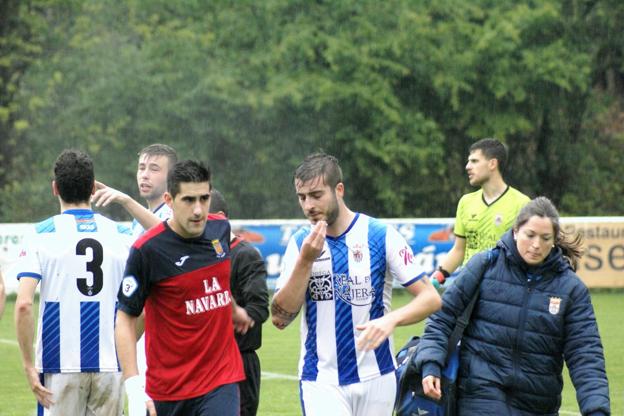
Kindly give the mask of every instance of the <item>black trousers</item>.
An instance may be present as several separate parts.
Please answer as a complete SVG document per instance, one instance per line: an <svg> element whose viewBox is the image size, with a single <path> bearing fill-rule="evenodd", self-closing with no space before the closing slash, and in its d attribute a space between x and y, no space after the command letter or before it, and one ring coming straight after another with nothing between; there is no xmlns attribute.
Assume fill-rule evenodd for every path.
<svg viewBox="0 0 624 416"><path fill-rule="evenodd" d="M256 416L259 403L259 394L261 378L261 374L260 361L255 351L249 351L241 353L246 380L238 383L240 392L240 416Z"/></svg>

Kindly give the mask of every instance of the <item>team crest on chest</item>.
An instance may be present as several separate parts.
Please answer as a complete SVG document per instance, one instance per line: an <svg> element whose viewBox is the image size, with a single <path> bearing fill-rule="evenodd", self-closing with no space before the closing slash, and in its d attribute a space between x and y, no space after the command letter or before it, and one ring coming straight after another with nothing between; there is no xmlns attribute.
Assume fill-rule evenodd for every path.
<svg viewBox="0 0 624 416"><path fill-rule="evenodd" d="M216 253L217 258L223 258L225 255L225 253L221 244L219 240L217 239L215 239L211 241L211 243Z"/></svg>
<svg viewBox="0 0 624 416"><path fill-rule="evenodd" d="M354 260L358 263L362 261L364 256L363 253L363 246L360 244L355 244L350 250L352 254Z"/></svg>
<svg viewBox="0 0 624 416"><path fill-rule="evenodd" d="M549 311L552 315L556 315L559 313L560 309L561 302L561 298L557 297L550 297L549 310Z"/></svg>
<svg viewBox="0 0 624 416"><path fill-rule="evenodd" d="M496 214L494 218L494 225L498 227L499 226L501 226L503 222L503 218L501 214Z"/></svg>

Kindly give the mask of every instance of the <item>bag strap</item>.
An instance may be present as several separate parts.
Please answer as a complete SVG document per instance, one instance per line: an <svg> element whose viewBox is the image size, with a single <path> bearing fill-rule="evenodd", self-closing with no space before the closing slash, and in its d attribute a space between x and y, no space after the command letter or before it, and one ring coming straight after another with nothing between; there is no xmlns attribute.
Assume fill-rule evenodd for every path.
<svg viewBox="0 0 624 416"><path fill-rule="evenodd" d="M475 291L472 296L470 301L463 312L458 318L454 329L449 338L447 351L446 366L456 349L470 320L474 307L479 296L479 289L484 274L488 266L495 261L499 253L500 248L496 247L487 252L487 259L483 262L480 270L478 270L478 283Z"/></svg>

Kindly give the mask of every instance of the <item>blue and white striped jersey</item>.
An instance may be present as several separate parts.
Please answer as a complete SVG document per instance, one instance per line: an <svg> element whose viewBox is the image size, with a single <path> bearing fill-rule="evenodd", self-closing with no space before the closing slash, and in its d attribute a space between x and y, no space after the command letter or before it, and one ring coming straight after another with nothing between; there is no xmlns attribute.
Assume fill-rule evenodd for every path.
<svg viewBox="0 0 624 416"><path fill-rule="evenodd" d="M154 216L155 215L162 221L168 220L172 215L171 208L164 202L156 208L153 212ZM135 219L134 219L131 226L132 234L136 239L146 231L142 225Z"/></svg>
<svg viewBox="0 0 624 416"><path fill-rule="evenodd" d="M320 381L331 384L346 385L371 379L393 371L396 365L393 354L392 337L387 340L375 350L366 352L355 349L355 340L358 335L356 326L382 316L390 311L393 278L406 287L416 282L425 275L424 270L414 262L412 250L405 240L394 228L363 214L357 215L345 233L335 238L327 236L323 250L313 265L305 302L305 312L301 320L301 354L299 364L299 375L302 380ZM276 283L276 290L282 287L291 276L303 241L311 231L309 226L301 229L291 237L285 254L282 272Z"/></svg>
<svg viewBox="0 0 624 416"><path fill-rule="evenodd" d="M73 209L52 217L36 225L33 234L27 239L16 266L17 278L34 278L40 280L40 301L35 368L42 373L75 372L119 372L114 340L114 324L118 289L122 280L126 261L132 240L130 229L88 209Z"/></svg>

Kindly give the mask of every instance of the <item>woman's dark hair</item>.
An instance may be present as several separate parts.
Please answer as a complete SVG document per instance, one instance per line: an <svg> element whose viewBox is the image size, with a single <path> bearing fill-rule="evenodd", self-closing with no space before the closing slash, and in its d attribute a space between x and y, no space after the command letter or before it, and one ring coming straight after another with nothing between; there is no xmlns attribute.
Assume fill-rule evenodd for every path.
<svg viewBox="0 0 624 416"><path fill-rule="evenodd" d="M547 198L543 196L539 196L527 203L520 211L516 219L513 229L517 231L522 226L532 217L536 216L550 219L553 226L555 238L555 245L561 248L563 254L568 260L575 271L577 268L579 259L583 255L582 242L582 238L578 233L571 235L562 230L560 224L560 217L558 212L553 203Z"/></svg>

